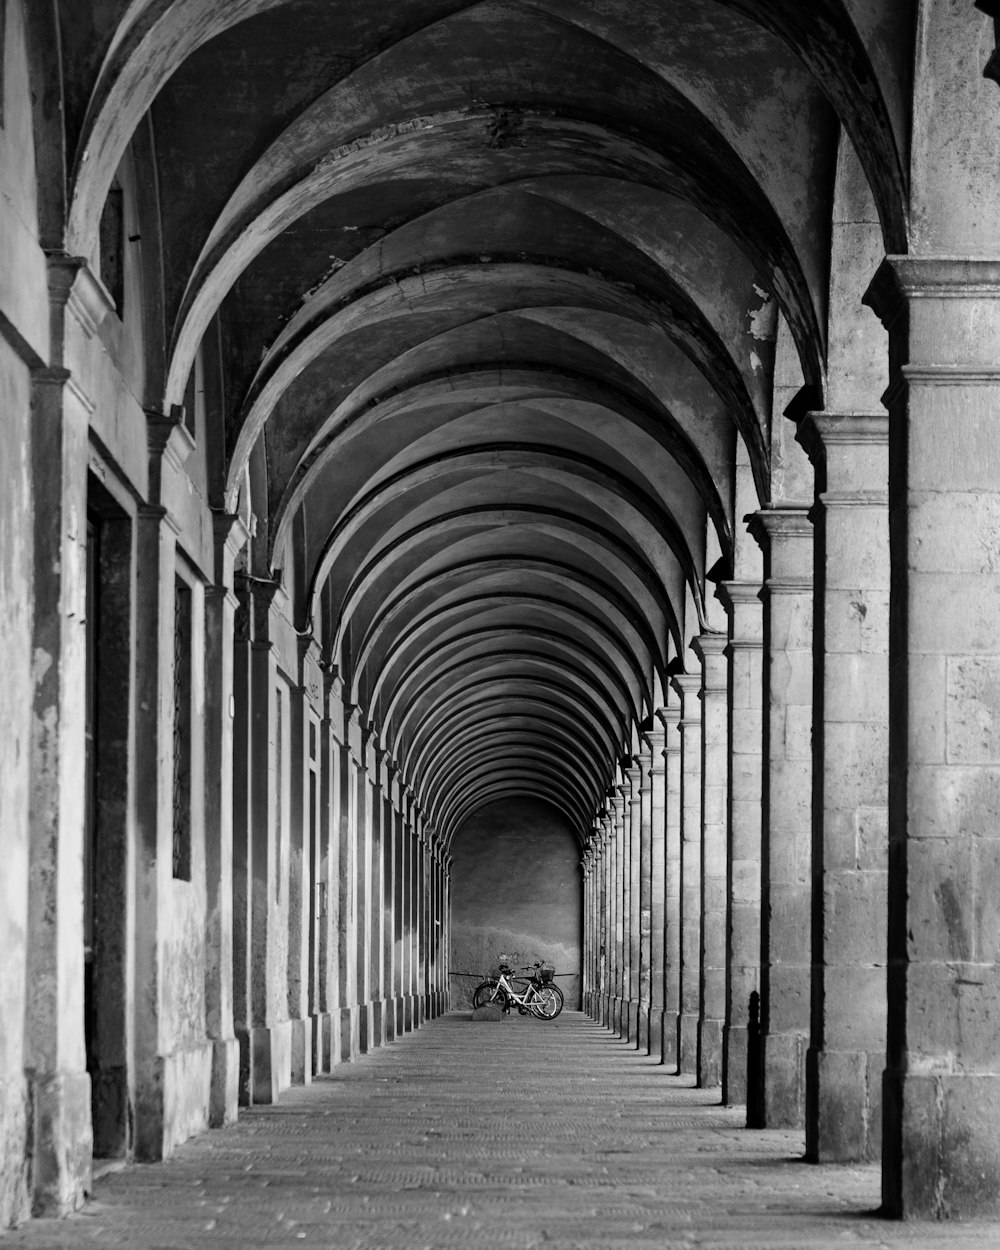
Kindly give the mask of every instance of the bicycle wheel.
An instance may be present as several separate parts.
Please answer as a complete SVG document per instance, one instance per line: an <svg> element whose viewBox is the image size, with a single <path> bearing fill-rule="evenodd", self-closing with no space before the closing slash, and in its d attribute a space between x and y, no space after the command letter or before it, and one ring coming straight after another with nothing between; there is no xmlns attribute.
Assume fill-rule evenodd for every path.
<svg viewBox="0 0 1000 1250"><path fill-rule="evenodd" d="M562 1010L564 1003L564 997L560 989L553 985L545 985L537 987L535 995L530 1005L533 1012L537 1017L544 1019L554 1019Z"/></svg>
<svg viewBox="0 0 1000 1250"><path fill-rule="evenodd" d="M496 981L485 981L476 988L473 995L473 1006L477 1009L483 1006L493 1004L505 1012L508 1007L506 993Z"/></svg>

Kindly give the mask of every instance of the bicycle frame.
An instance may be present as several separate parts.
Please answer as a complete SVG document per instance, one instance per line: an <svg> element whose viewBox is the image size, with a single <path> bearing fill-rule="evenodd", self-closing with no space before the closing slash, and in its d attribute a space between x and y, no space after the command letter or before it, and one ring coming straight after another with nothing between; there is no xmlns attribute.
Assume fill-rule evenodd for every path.
<svg viewBox="0 0 1000 1250"><path fill-rule="evenodd" d="M527 980L527 984L524 990L519 994L510 978L514 974L508 974L501 971L497 980L497 989L502 989L512 1002L519 1007L529 1008L533 999L540 997L537 992L537 986L533 978L515 977L519 981Z"/></svg>

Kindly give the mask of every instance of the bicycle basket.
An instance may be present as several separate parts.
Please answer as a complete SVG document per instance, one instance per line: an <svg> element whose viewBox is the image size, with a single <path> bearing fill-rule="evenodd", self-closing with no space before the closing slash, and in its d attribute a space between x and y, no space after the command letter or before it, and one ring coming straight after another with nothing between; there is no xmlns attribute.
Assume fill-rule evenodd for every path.
<svg viewBox="0 0 1000 1250"><path fill-rule="evenodd" d="M538 972L539 979L542 984L549 984L553 982L555 974L554 965L545 963L541 965Z"/></svg>

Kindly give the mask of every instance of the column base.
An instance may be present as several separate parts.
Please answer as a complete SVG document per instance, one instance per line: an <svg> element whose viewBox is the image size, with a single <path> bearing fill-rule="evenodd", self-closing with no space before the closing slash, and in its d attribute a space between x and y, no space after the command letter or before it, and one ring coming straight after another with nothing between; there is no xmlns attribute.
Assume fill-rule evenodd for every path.
<svg viewBox="0 0 1000 1250"><path fill-rule="evenodd" d="M611 1011L611 996L606 993L601 995L598 1019L601 1024L606 1027L610 1027Z"/></svg>
<svg viewBox="0 0 1000 1250"><path fill-rule="evenodd" d="M386 1004L384 999L373 1000L371 1005L372 1023L371 1046L375 1048L384 1046L386 1039Z"/></svg>
<svg viewBox="0 0 1000 1250"><path fill-rule="evenodd" d="M650 1008L648 1002L639 1002L637 1022L637 1048L639 1052L648 1055L650 1051Z"/></svg>
<svg viewBox="0 0 1000 1250"><path fill-rule="evenodd" d="M800 1128L804 1127L804 1055L807 1038L797 1033L763 1034L761 1038L763 1088L761 1092L765 1128Z"/></svg>
<svg viewBox="0 0 1000 1250"><path fill-rule="evenodd" d="M237 1034L240 1046L240 1105L269 1105L277 1102L281 1090L291 1085L291 1022L282 1022L272 1026L257 1026Z"/></svg>
<svg viewBox="0 0 1000 1250"><path fill-rule="evenodd" d="M14 1226L29 1217L31 1200L29 1191L30 1171L27 1152L29 1087L24 1079L8 1079L0 1082L0 1230Z"/></svg>
<svg viewBox="0 0 1000 1250"><path fill-rule="evenodd" d="M623 1012L623 1001L621 997L617 996L611 1000L611 1019L609 1027L621 1036Z"/></svg>
<svg viewBox="0 0 1000 1250"><path fill-rule="evenodd" d="M335 1064L333 1019L329 1012L319 1012L311 1018L312 1026L312 1054L313 1064L312 1071L314 1076L331 1073Z"/></svg>
<svg viewBox="0 0 1000 1250"><path fill-rule="evenodd" d="M1000 1119L1000 1074L922 1075L886 1070L883 1083L884 1123L883 1174L883 1213L893 1218L967 1219L1000 1217L1000 1141L996 1127Z"/></svg>
<svg viewBox="0 0 1000 1250"><path fill-rule="evenodd" d="M639 1014L640 1006L638 1001L629 999L625 1004L624 1009L626 1018L624 1023L623 1035L634 1046L638 1047L639 1027Z"/></svg>
<svg viewBox="0 0 1000 1250"><path fill-rule="evenodd" d="M298 1018L289 1022L289 1082L293 1085L300 1085L310 1083L312 1078L312 1019Z"/></svg>
<svg viewBox="0 0 1000 1250"><path fill-rule="evenodd" d="M358 1005L359 1054L367 1054L377 1046L377 1042L374 1038L374 1026L373 1005L370 1001Z"/></svg>
<svg viewBox="0 0 1000 1250"><path fill-rule="evenodd" d="M726 1025L723 1030L722 1099L724 1106L746 1105L747 1097L747 1029L745 1025Z"/></svg>
<svg viewBox="0 0 1000 1250"><path fill-rule="evenodd" d="M91 1083L88 1073L59 1073L31 1081L26 1090L33 1108L34 1156L31 1172L31 1213L37 1216L61 1217L80 1207L91 1189L92 1146L91 1125ZM22 1116L27 1109L22 1103Z"/></svg>
<svg viewBox="0 0 1000 1250"><path fill-rule="evenodd" d="M360 1043L360 1033L359 1010L356 1006L344 1007L339 1010L339 1029L341 1061L346 1063L355 1060L361 1052Z"/></svg>
<svg viewBox="0 0 1000 1250"><path fill-rule="evenodd" d="M722 1021L718 1019L706 1018L699 1021L698 1038L697 1076L699 1088L717 1088L722 1086Z"/></svg>
<svg viewBox="0 0 1000 1250"><path fill-rule="evenodd" d="M208 1122L210 1128L219 1128L236 1122L238 1115L240 1063L240 1047L236 1037L213 1040L212 1065Z"/></svg>
<svg viewBox="0 0 1000 1250"><path fill-rule="evenodd" d="M397 1019L396 1004L395 998L385 1000L384 1007L384 1023L385 1039L387 1043L392 1042L396 1036L396 1023Z"/></svg>
<svg viewBox="0 0 1000 1250"><path fill-rule="evenodd" d="M698 1015L683 1013L678 1017L678 1071L682 1074L697 1076L698 1066L698 1044L699 1020Z"/></svg>
<svg viewBox="0 0 1000 1250"><path fill-rule="evenodd" d="M648 1054L662 1062L663 1029L663 1013L659 1006L650 1005L648 1016Z"/></svg>
<svg viewBox="0 0 1000 1250"><path fill-rule="evenodd" d="M678 1069L678 1053L679 1019L678 1014L671 1012L662 1012L660 1019L661 1045L661 1063L668 1068L671 1073L676 1073Z"/></svg>
<svg viewBox="0 0 1000 1250"><path fill-rule="evenodd" d="M881 1087L884 1053L878 1056L863 1052L810 1051L806 1055L806 1159L812 1162L853 1162L876 1161L881 1158Z"/></svg>

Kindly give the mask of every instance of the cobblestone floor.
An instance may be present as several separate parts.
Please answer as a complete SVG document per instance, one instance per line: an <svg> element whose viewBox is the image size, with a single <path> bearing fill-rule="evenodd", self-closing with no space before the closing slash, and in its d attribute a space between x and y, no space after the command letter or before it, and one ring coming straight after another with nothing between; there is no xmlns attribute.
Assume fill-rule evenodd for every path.
<svg viewBox="0 0 1000 1250"><path fill-rule="evenodd" d="M818 1247L1000 1247L1000 1225L899 1225L875 1217L879 1185L877 1168L814 1167L801 1162L802 1136L792 1132L742 1130L742 1113L721 1108L684 1078L672 1077L581 1014L565 1013L553 1023L515 1018L496 1024L473 1024L467 1014L454 1013L306 1088L290 1091L280 1106L247 1111L236 1126L193 1139L164 1164L129 1167L101 1178L85 1211L64 1221L36 1221L0 1239L4 1250L12 1247L153 1250L318 1246L338 1250L497 1248L684 1250L811 1250Z"/></svg>

